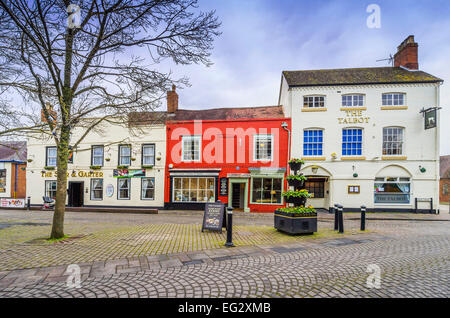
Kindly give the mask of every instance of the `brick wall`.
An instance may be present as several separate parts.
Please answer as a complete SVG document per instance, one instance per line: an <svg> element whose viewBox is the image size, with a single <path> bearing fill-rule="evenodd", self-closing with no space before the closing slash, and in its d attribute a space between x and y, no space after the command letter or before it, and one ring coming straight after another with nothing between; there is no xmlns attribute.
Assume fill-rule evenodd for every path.
<svg viewBox="0 0 450 318"><path fill-rule="evenodd" d="M446 178L448 179L441 179L440 182L440 188L439 192L440 202L449 202L450 200L450 178ZM446 191L444 191L445 189L446 187ZM443 193L446 192L446 194Z"/></svg>

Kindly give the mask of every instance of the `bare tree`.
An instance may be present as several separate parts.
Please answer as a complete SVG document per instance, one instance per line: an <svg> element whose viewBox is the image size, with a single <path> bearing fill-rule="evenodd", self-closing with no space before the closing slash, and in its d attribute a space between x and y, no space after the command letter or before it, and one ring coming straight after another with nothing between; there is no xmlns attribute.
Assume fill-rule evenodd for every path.
<svg viewBox="0 0 450 318"><path fill-rule="evenodd" d="M201 63L207 65L211 64L209 58L214 38L221 34L218 30L220 25L214 11L200 12L196 0L73 0L74 5L68 0L0 0L0 23L2 31L0 38L0 72L9 75L0 79L0 87L19 92L23 97L37 104L45 123L44 133L53 135L57 148L57 191L51 238L60 238L64 236L64 217L67 183L66 177L69 143L75 148L89 132L104 121L109 121L132 112L152 111L158 106L168 87L174 83L187 84L187 78L173 80L170 73L158 71L155 66L165 59L171 59L177 64ZM83 127L84 133L78 141L69 140L74 127ZM42 124L30 119L27 128Z"/></svg>

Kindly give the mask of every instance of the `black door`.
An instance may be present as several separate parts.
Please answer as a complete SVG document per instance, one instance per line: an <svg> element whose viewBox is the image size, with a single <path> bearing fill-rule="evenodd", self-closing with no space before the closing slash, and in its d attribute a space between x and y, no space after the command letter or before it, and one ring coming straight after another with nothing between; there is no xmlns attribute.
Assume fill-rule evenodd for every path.
<svg viewBox="0 0 450 318"><path fill-rule="evenodd" d="M241 207L241 184L239 183L232 183L232 207L236 209L240 209Z"/></svg>
<svg viewBox="0 0 450 318"><path fill-rule="evenodd" d="M79 207L83 206L83 191L84 185L83 187L84 182L69 182L68 193L68 205L72 207Z"/></svg>

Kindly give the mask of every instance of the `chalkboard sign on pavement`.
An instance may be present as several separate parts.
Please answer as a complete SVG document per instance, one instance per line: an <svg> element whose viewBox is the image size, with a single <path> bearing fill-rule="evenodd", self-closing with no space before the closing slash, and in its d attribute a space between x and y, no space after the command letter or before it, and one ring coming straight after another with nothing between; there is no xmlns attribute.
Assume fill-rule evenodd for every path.
<svg viewBox="0 0 450 318"><path fill-rule="evenodd" d="M202 233L204 230L219 231L222 233L222 227L224 215L224 209L225 205L222 203L206 203L205 206L203 221L202 228Z"/></svg>

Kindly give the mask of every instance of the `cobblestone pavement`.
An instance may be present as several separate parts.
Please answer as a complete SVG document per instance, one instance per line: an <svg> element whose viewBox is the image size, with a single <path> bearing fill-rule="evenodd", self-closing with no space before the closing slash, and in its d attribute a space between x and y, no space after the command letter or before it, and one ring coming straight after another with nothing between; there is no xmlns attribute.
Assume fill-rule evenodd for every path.
<svg viewBox="0 0 450 318"><path fill-rule="evenodd" d="M449 261L450 242L449 237L437 236L397 239L378 237L359 241L343 240L330 240L321 244L308 243L270 248L270 252L243 257L224 259L204 263L166 267L105 276L97 278L88 277L82 281L81 288L68 288L64 282L42 283L0 289L0 297L237 297L241 298L250 297L448 297L450 284ZM367 265L376 264L381 268L381 288L369 288L366 283L368 278Z"/></svg>

